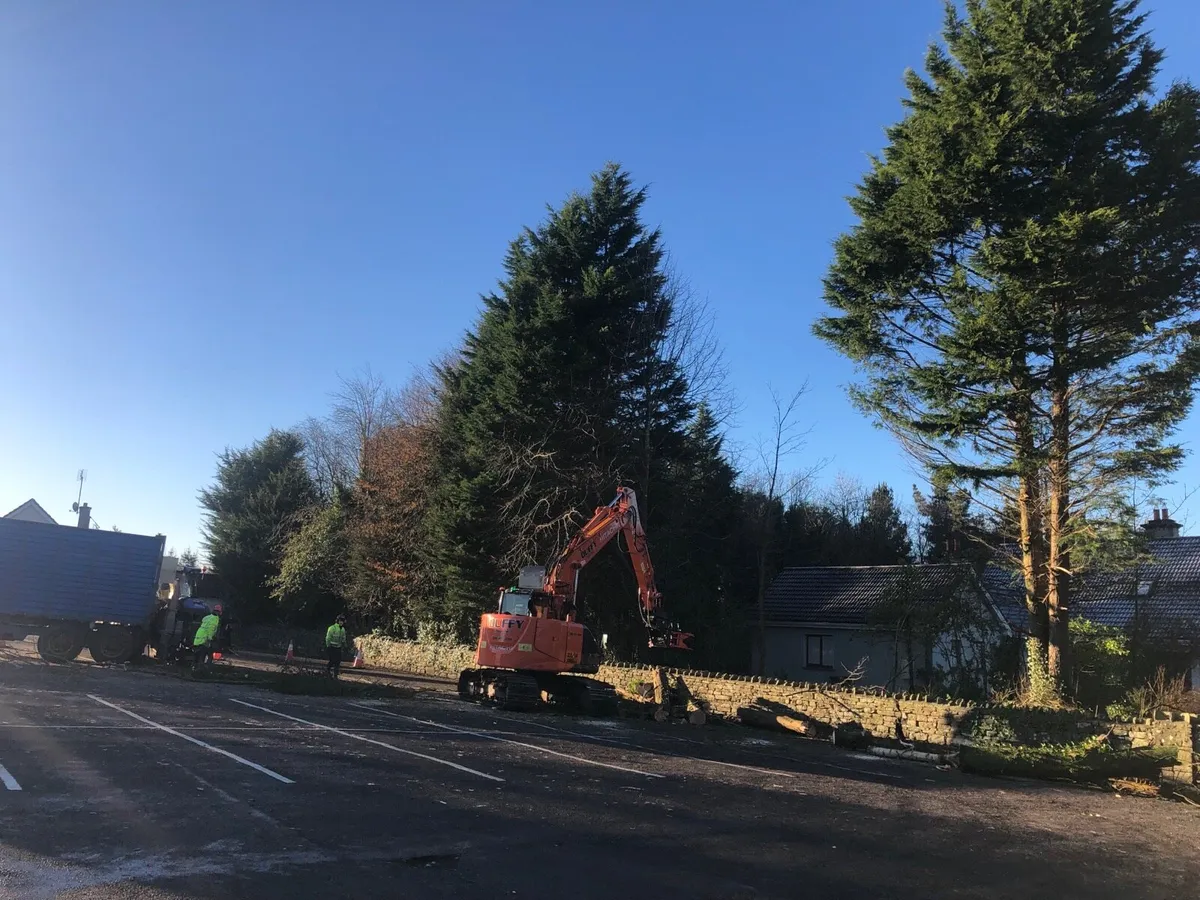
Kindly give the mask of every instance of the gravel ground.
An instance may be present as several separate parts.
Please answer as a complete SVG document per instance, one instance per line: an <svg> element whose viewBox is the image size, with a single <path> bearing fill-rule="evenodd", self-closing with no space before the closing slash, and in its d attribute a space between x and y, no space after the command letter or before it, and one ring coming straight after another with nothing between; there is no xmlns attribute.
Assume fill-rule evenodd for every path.
<svg viewBox="0 0 1200 900"><path fill-rule="evenodd" d="M439 689L396 700L298 697L83 664L50 667L11 650L0 665L0 806L0 898L300 898L329 896L431 898L665 898L1191 897L1200 895L1200 810L1164 801L1123 799L1098 791L975 777L737 729L503 713L467 705Z"/></svg>

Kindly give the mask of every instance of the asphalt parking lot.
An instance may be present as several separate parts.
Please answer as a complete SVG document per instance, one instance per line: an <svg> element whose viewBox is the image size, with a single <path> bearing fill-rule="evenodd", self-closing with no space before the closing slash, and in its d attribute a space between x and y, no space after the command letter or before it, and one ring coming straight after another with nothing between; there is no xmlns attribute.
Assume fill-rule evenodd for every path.
<svg viewBox="0 0 1200 900"><path fill-rule="evenodd" d="M502 713L468 705L437 691L389 701L302 697L87 665L55 666L11 659L0 666L0 898L305 898L309 897L522 898L1061 897L1180 897L1200 895L1200 810L1163 801L1139 801L1083 789L985 779L732 728L703 728Z"/></svg>

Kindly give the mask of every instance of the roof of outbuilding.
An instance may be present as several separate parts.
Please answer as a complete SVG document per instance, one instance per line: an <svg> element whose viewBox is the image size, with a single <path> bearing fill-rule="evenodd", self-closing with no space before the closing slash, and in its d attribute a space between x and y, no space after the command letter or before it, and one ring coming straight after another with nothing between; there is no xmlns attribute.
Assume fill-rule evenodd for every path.
<svg viewBox="0 0 1200 900"><path fill-rule="evenodd" d="M1177 537L1146 542L1150 560L1118 573L1107 573L1081 577L1073 586L1071 615L1102 625L1124 628L1136 617L1144 617L1152 634L1166 634L1181 628L1200 629L1200 537ZM1014 630L1023 631L1028 627L1022 580L1010 567L992 563L984 571L980 581L995 606Z"/></svg>
<svg viewBox="0 0 1200 900"><path fill-rule="evenodd" d="M872 611L890 599L904 594L920 599L938 600L970 574L970 567L954 564L929 564L913 566L825 567L795 567L782 571L769 587L764 603L767 623L776 625L810 623L852 626L867 626Z"/></svg>

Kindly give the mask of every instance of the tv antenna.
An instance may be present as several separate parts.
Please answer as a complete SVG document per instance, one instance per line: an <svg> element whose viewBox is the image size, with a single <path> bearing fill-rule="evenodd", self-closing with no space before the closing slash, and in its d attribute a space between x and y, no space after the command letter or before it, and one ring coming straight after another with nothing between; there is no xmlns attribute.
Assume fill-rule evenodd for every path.
<svg viewBox="0 0 1200 900"><path fill-rule="evenodd" d="M85 469L79 469L76 478L79 483L79 489L77 499L77 501L72 504L71 511L77 513L81 502L83 485L86 479L87 473Z"/></svg>

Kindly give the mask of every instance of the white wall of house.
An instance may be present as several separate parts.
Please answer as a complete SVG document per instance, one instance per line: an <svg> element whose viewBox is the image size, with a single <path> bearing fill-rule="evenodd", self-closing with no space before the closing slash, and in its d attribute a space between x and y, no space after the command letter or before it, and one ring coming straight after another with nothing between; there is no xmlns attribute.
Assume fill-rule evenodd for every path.
<svg viewBox="0 0 1200 900"><path fill-rule="evenodd" d="M865 659L863 676L857 683L863 686L880 686L898 690L909 690L912 686L904 651L898 664L893 638L889 635L841 626L810 625L796 627L768 626L766 633L766 676L801 681L822 683L842 678ZM921 667L925 649L915 645L913 652L917 667ZM753 658L754 671L758 671L757 648Z"/></svg>

